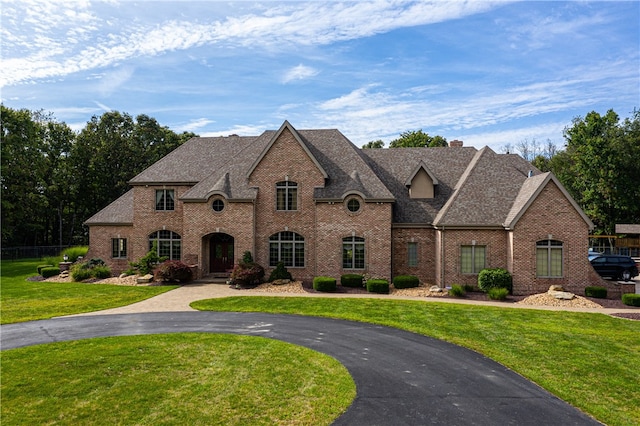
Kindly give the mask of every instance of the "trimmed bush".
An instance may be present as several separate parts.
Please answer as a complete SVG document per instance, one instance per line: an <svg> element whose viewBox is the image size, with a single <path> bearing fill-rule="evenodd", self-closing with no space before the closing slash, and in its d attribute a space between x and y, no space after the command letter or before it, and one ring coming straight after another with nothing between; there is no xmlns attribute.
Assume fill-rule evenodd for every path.
<svg viewBox="0 0 640 426"><path fill-rule="evenodd" d="M411 275L400 275L393 278L393 284L397 290L398 289L413 288L418 287L420 283L418 277Z"/></svg>
<svg viewBox="0 0 640 426"><path fill-rule="evenodd" d="M367 280L366 287L368 292L382 294L389 294L389 284L387 280L379 279L371 279Z"/></svg>
<svg viewBox="0 0 640 426"><path fill-rule="evenodd" d="M241 262L235 266L230 276L230 277L236 284L252 286L261 283L264 277L265 273L264 268L260 265L256 263L249 263Z"/></svg>
<svg viewBox="0 0 640 426"><path fill-rule="evenodd" d="M187 282L192 280L192 270L188 265L180 261L174 260L167 260L159 265L155 273L156 278L161 281L172 282Z"/></svg>
<svg viewBox="0 0 640 426"><path fill-rule="evenodd" d="M623 294L622 297L622 302L626 305L631 306L640 307L640 294L634 294L630 293L628 294Z"/></svg>
<svg viewBox="0 0 640 426"><path fill-rule="evenodd" d="M490 288L487 293L490 300L506 300L507 297L509 293L509 290L505 288Z"/></svg>
<svg viewBox="0 0 640 426"><path fill-rule="evenodd" d="M603 299L607 297L607 289L603 287L597 286L588 286L586 287L585 288L585 296L590 297L597 298L601 298Z"/></svg>
<svg viewBox="0 0 640 426"><path fill-rule="evenodd" d="M276 280L292 280L292 276L290 272L288 271L283 262L278 262L277 266L276 267L270 274L268 281L272 282Z"/></svg>
<svg viewBox="0 0 640 426"><path fill-rule="evenodd" d="M92 278L104 279L111 277L111 272L102 259L94 258L82 263L77 263L72 266L70 272L71 276L74 281L79 282Z"/></svg>
<svg viewBox="0 0 640 426"><path fill-rule="evenodd" d="M82 265L74 265L71 269L71 276L74 282L79 282L92 278L92 270L88 268L83 268Z"/></svg>
<svg viewBox="0 0 640 426"><path fill-rule="evenodd" d="M54 266L51 264L43 264L45 265L41 265L37 266L37 271L39 275L42 275L42 269L46 268L50 268Z"/></svg>
<svg viewBox="0 0 640 426"><path fill-rule="evenodd" d="M357 274L345 274L341 276L340 282L342 286L346 287L357 288L361 288L364 286L363 275Z"/></svg>
<svg viewBox="0 0 640 426"><path fill-rule="evenodd" d="M485 269L481 271L478 276L478 287L485 292L492 288L506 288L511 295L512 291L512 278L510 273L506 270L502 268L495 268L491 269Z"/></svg>
<svg viewBox="0 0 640 426"><path fill-rule="evenodd" d="M49 278L60 274L60 269L57 267L43 267L40 272L43 278Z"/></svg>
<svg viewBox="0 0 640 426"><path fill-rule="evenodd" d="M110 278L111 276L111 270L106 266L95 266L95 267L91 269L92 275L94 277L99 279L103 279Z"/></svg>
<svg viewBox="0 0 640 426"><path fill-rule="evenodd" d="M456 297L461 297L465 296L466 293L464 289L461 285L457 284L453 284L450 290L448 291L449 295Z"/></svg>
<svg viewBox="0 0 640 426"><path fill-rule="evenodd" d="M336 279L334 278L324 276L314 277L313 286L314 290L322 292L332 292L336 290Z"/></svg>

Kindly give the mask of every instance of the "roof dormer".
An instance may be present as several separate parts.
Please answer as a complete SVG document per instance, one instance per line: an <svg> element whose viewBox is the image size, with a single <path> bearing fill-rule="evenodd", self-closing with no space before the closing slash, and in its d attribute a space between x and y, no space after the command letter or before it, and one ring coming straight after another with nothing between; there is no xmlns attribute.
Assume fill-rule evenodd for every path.
<svg viewBox="0 0 640 426"><path fill-rule="evenodd" d="M434 198L435 194L435 186L438 185L438 181L434 174L430 171L424 162L420 162L411 174L405 183L409 190L410 199L427 199Z"/></svg>

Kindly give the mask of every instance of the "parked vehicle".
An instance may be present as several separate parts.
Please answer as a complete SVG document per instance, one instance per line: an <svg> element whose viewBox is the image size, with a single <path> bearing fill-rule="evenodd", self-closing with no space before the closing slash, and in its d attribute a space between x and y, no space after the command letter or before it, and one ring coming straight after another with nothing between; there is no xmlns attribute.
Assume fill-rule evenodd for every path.
<svg viewBox="0 0 640 426"><path fill-rule="evenodd" d="M589 249L588 253L588 257L589 261L593 260L593 259L602 255L603 254L599 252L592 249Z"/></svg>
<svg viewBox="0 0 640 426"><path fill-rule="evenodd" d="M614 279L628 281L638 275L638 268L637 268L634 260L629 256L615 255L601 255L589 261L600 276L606 277L610 277Z"/></svg>

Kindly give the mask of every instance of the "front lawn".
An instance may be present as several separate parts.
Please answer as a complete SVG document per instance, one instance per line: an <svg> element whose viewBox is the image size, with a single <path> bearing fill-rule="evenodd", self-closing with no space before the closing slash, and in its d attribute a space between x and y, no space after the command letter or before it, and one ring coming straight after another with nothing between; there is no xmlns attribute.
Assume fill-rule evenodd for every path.
<svg viewBox="0 0 640 426"><path fill-rule="evenodd" d="M127 305L149 298L175 288L177 286L122 286L98 284L35 282L25 280L29 277L37 274L37 266L42 262L38 260L29 260L7 261L3 260L0 265L2 269L0 273L0 324L11 323L42 319L72 314L95 311Z"/></svg>
<svg viewBox="0 0 640 426"><path fill-rule="evenodd" d="M193 302L192 307L202 310L282 313L336 318L380 324L410 331L448 341L477 351L516 371L566 401L610 426L640 425L640 369L637 364L640 359L640 322L615 318L602 314L580 313L477 306L445 303L397 300L284 297L233 297Z"/></svg>
<svg viewBox="0 0 640 426"><path fill-rule="evenodd" d="M356 395L355 384L348 372L338 361L328 356L303 347L276 340L259 337L200 333L179 333L173 334L100 338L19 348L2 352L1 415L3 426L56 424L65 425L215 425L328 425L347 409Z"/></svg>

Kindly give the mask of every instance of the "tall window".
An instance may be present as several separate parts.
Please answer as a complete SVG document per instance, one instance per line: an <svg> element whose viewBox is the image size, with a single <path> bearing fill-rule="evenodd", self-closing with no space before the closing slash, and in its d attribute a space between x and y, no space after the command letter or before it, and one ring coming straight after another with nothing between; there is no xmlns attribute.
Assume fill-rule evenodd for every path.
<svg viewBox="0 0 640 426"><path fill-rule="evenodd" d="M171 260L181 260L181 236L174 232L166 230L160 230L149 235L149 249L152 248L154 242L157 242L158 255L162 257L166 257Z"/></svg>
<svg viewBox="0 0 640 426"><path fill-rule="evenodd" d="M418 243L414 242L409 242L407 247L408 251L408 266L410 267L414 267L418 266Z"/></svg>
<svg viewBox="0 0 640 426"><path fill-rule="evenodd" d="M279 262L283 262L286 267L304 267L304 237L296 233L288 231L283 231L271 236L269 240L269 265L274 268Z"/></svg>
<svg viewBox="0 0 640 426"><path fill-rule="evenodd" d="M365 238L352 236L350 237L343 238L343 269L365 269Z"/></svg>
<svg viewBox="0 0 640 426"><path fill-rule="evenodd" d="M297 210L297 183L288 181L278 182L276 185L276 202L277 204L276 209L282 211L286 211Z"/></svg>
<svg viewBox="0 0 640 426"><path fill-rule="evenodd" d="M163 189L161 190L156 190L155 205L155 209L159 211L165 211L174 210L175 205L174 198L174 189Z"/></svg>
<svg viewBox="0 0 640 426"><path fill-rule="evenodd" d="M481 270L485 268L486 262L486 246L478 245L467 245L465 246L461 246L461 272L464 274L478 274Z"/></svg>
<svg viewBox="0 0 640 426"><path fill-rule="evenodd" d="M539 277L558 278L563 276L563 244L561 241L553 240L541 240L536 243L536 275Z"/></svg>
<svg viewBox="0 0 640 426"><path fill-rule="evenodd" d="M127 258L127 240L123 238L112 238L112 258Z"/></svg>

